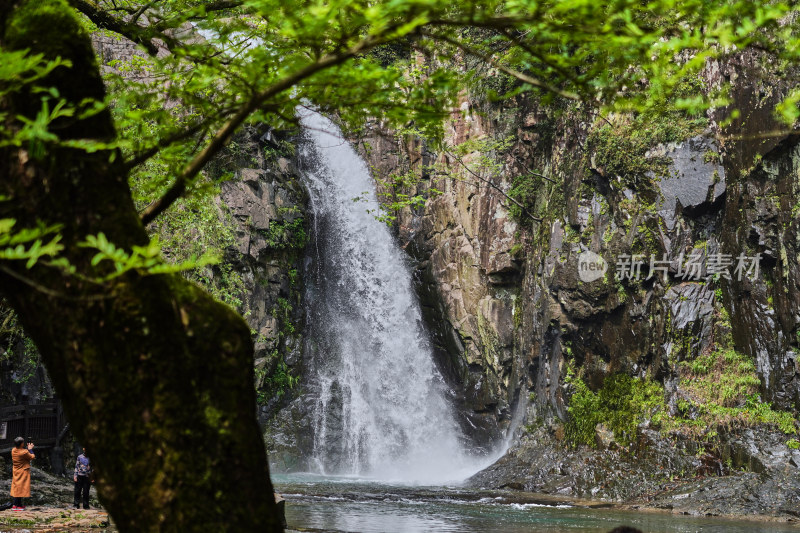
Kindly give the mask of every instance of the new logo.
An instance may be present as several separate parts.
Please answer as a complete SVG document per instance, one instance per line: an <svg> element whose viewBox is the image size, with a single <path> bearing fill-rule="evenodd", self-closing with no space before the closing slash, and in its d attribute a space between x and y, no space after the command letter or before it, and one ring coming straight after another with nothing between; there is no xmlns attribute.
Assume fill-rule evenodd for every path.
<svg viewBox="0 0 800 533"><path fill-rule="evenodd" d="M588 283L594 281L603 277L609 267L602 256L590 251L585 251L578 256L578 273L579 277L583 282Z"/></svg>

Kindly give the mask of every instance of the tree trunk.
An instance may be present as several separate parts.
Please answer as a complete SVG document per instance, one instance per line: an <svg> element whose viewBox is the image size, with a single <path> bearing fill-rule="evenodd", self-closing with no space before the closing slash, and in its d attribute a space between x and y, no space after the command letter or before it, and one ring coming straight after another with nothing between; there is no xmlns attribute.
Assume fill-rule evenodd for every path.
<svg viewBox="0 0 800 533"><path fill-rule="evenodd" d="M0 261L0 289L17 311L27 332L36 343L78 439L85 445L96 468L100 498L121 531L280 531L264 447L256 419L251 337L247 324L233 311L178 275L140 275L133 271L103 285L84 279L98 276L103 265L91 266L93 251L77 246L88 235L105 234L116 246L126 249L149 242L132 201L125 171L117 151L103 150L91 153L50 143L42 148L33 142L22 147L0 147L0 200L0 217L17 219L15 230L43 223L60 225L65 257L77 268L77 276L40 263L28 270L21 261ZM104 89L90 41L64 0L0 0L0 46L6 50L30 49L50 59L60 56L73 62L71 67L59 67L36 85L57 88L61 97L73 106L86 98L103 99ZM50 127L62 140L87 138L107 142L116 137L109 112L82 119L59 119ZM33 119L42 107L42 93L29 86L0 100L0 114L6 113L5 131L19 130L18 114Z"/></svg>

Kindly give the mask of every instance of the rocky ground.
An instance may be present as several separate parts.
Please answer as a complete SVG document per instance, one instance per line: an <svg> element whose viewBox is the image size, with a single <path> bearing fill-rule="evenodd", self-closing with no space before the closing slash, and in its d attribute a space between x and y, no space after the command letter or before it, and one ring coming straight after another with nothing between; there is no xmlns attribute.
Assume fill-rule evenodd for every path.
<svg viewBox="0 0 800 533"><path fill-rule="evenodd" d="M11 531L62 532L107 531L109 527L109 518L106 512L97 509L81 510L63 507L29 507L26 511L20 512L8 510L0 513L0 531Z"/></svg>
<svg viewBox="0 0 800 533"><path fill-rule="evenodd" d="M689 439L667 438L655 431L645 430L639 442L627 448L612 446L604 449L570 448L558 439L558 435L544 426L531 431L501 459L469 480L469 485L478 488L504 488L572 497L600 499L631 509L657 509L679 514L763 519L791 522L800 521L800 451L786 448L780 436L766 429L748 429L727 436L725 449L703 448Z"/></svg>
<svg viewBox="0 0 800 533"><path fill-rule="evenodd" d="M31 474L31 498L27 501L27 510L22 512L9 510L0 512L0 531L14 531L61 532L100 531L107 530L110 526L109 515L100 507L94 487L90 492L90 510L72 509L73 495L73 484L71 479L54 476L34 467ZM0 483L0 494L7 495L0 499L0 503L7 501L10 488L10 475L4 475Z"/></svg>

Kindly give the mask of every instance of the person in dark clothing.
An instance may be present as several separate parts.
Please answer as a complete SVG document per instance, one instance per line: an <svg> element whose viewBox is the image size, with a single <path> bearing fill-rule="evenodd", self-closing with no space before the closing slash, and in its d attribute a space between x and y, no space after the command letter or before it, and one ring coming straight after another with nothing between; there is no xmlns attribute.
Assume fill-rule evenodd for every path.
<svg viewBox="0 0 800 533"><path fill-rule="evenodd" d="M92 470L89 458L86 454L86 449L83 447L83 452L77 457L74 473L74 481L75 483L73 507L77 509L82 500L84 510L89 508L89 491L91 483L91 478Z"/></svg>

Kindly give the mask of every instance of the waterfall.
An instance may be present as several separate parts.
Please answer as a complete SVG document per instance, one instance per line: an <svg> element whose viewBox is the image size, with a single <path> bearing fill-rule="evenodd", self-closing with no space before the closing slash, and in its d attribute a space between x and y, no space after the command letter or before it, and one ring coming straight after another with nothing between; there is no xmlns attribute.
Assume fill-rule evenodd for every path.
<svg viewBox="0 0 800 533"><path fill-rule="evenodd" d="M375 218L381 208L377 200L374 183L366 165L330 120L315 112L303 109L299 112L305 132L299 158L314 214L313 240L306 274L308 323L306 334L309 384L315 398L313 413L314 446L313 459L320 473L366 477L380 480L430 484L457 481L476 471L475 462L465 451L465 441L446 398L446 386L435 366L406 257L393 238L386 224Z"/></svg>

